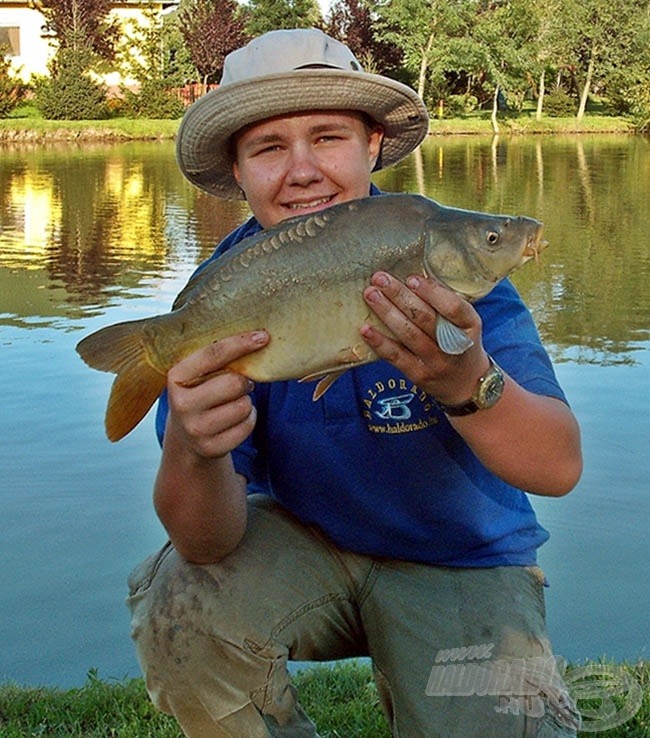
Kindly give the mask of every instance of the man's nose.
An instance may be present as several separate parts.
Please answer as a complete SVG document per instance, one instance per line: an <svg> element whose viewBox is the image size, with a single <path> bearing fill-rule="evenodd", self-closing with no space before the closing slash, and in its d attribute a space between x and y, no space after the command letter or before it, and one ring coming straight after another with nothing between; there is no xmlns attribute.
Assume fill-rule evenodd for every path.
<svg viewBox="0 0 650 738"><path fill-rule="evenodd" d="M300 145L292 147L287 175L287 183L305 186L312 182L321 180L324 176L320 167L318 158L310 146L306 145Z"/></svg>

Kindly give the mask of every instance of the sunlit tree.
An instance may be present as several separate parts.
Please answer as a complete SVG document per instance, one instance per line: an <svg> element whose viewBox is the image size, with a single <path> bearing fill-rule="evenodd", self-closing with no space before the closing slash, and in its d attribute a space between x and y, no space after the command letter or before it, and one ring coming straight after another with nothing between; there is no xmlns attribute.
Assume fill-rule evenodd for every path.
<svg viewBox="0 0 650 738"><path fill-rule="evenodd" d="M251 13L250 19L246 27L248 32L254 36L276 29L305 28L319 26L322 22L322 15L317 0L250 0L249 5Z"/></svg>

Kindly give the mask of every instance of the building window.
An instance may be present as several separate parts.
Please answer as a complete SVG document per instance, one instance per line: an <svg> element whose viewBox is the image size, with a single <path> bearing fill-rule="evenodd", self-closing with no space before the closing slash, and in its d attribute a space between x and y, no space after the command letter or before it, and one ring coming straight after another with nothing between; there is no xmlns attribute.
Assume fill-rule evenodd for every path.
<svg viewBox="0 0 650 738"><path fill-rule="evenodd" d="M11 26L0 26L0 48L4 53L5 56L20 56L20 28Z"/></svg>

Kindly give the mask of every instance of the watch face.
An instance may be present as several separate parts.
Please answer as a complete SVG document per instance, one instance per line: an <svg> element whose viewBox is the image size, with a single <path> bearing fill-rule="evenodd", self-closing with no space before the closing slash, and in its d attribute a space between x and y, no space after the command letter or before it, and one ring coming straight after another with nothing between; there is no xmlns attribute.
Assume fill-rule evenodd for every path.
<svg viewBox="0 0 650 738"><path fill-rule="evenodd" d="M504 388L504 378L502 372L494 365L484 379L481 385L478 398L478 404L483 408L491 408L500 398Z"/></svg>

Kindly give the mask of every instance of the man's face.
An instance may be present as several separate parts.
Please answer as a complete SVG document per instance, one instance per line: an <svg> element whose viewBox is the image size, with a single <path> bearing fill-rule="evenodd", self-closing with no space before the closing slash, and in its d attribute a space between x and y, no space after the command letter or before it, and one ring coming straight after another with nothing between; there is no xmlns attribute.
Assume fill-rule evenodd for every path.
<svg viewBox="0 0 650 738"><path fill-rule="evenodd" d="M369 128L360 114L344 111L314 111L281 116L265 120L247 127L236 134L234 140L235 150L234 175L258 221L265 229L290 217L317 211L336 203L369 196L370 175L379 155L383 136L381 127Z"/></svg>

